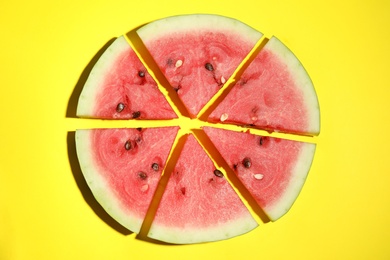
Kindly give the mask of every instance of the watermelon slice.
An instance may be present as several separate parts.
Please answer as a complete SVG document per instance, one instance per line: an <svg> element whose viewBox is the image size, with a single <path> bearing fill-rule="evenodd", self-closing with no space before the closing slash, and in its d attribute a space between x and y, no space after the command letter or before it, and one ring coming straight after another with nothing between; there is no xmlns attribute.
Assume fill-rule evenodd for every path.
<svg viewBox="0 0 390 260"><path fill-rule="evenodd" d="M82 172L92 192L96 199L106 211L117 221L128 229L134 232L139 232L141 226L153 196L179 127L160 127L162 128L134 129L102 129L76 130L76 140L77 154Z"/></svg>
<svg viewBox="0 0 390 260"><path fill-rule="evenodd" d="M263 136L254 135L247 132L240 132L210 127L203 127L204 130L224 159L255 199L258 204L272 221L277 220L289 210L299 194L305 181L312 162L316 146L315 144L289 140Z"/></svg>
<svg viewBox="0 0 390 260"><path fill-rule="evenodd" d="M137 32L161 71L178 95L191 118L196 118L198 114L234 73L241 63L249 63L233 87L226 90L206 113L202 113L202 120L209 114L208 123L195 120L186 120L186 115L179 113L180 120L151 122L159 127L152 128L124 128L76 130L77 154L82 172L95 198L112 217L129 230L138 234L144 221L149 237L170 243L185 244L198 243L226 239L246 233L258 225L239 197L192 134L188 135L180 154L176 159L179 150L173 151L172 161L175 165L162 195L156 190L180 126L168 126L172 122L186 124L186 130L190 131L210 123L221 123L220 128L202 127L213 143L203 142L206 147L213 144L260 206L272 221L279 219L290 209L301 190L307 176L315 151L315 144L228 130L227 124L248 125L269 131L278 131L293 134L316 135L320 132L320 124L318 100L311 81L302 65L290 50L275 37L271 38L253 60L246 58L263 34L236 20L218 15L196 14L176 16L155 21L140 28ZM151 125L142 119L172 119L178 116L123 35L114 41L103 54L93 68L80 95L77 110L78 117L106 119L141 119L135 122L142 126ZM172 105L178 106L175 99L170 99Z"/></svg>
<svg viewBox="0 0 390 260"><path fill-rule="evenodd" d="M273 36L243 73L238 81L223 100L209 116L210 122L218 122L253 126L270 131L276 131L309 135L318 135L320 128L319 106L316 93L310 78L300 62L290 50L279 40Z"/></svg>
<svg viewBox="0 0 390 260"><path fill-rule="evenodd" d="M245 24L234 19L216 15L194 14L169 17L152 22L136 30L138 34L168 81L175 90L187 109L191 118L195 117L203 107L216 93L224 84L262 36L262 34Z"/></svg>
<svg viewBox="0 0 390 260"><path fill-rule="evenodd" d="M221 171L218 170L193 135L189 135L179 157L163 194L154 219L150 228L148 236L160 240L172 243L197 243L225 239L245 233L258 226L258 225L233 189L224 177Z"/></svg>
<svg viewBox="0 0 390 260"><path fill-rule="evenodd" d="M157 84L148 72L128 43L122 35L114 41L102 55L94 66L84 86L80 96L76 114L80 117L108 119L168 119L177 118L176 114L158 88Z"/></svg>

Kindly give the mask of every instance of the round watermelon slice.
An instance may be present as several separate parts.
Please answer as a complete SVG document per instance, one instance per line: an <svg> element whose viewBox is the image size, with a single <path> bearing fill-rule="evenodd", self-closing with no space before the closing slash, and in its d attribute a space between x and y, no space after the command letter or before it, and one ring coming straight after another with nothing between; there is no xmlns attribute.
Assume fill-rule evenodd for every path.
<svg viewBox="0 0 390 260"><path fill-rule="evenodd" d="M216 128L208 127L204 127L203 129L224 159L255 199L258 204L264 211L271 221L275 221L285 214L291 207L299 194L305 181L313 159L316 145L311 143L302 142L276 138L256 135L245 132L239 132Z"/></svg>
<svg viewBox="0 0 390 260"><path fill-rule="evenodd" d="M226 239L243 234L258 226L258 225L233 189L222 174L216 167L193 135L189 135L177 161L163 194L148 235L149 237L172 243L198 243Z"/></svg>
<svg viewBox="0 0 390 260"><path fill-rule="evenodd" d="M175 90L187 109L191 117L195 117L203 107L217 92L226 82L262 36L260 32L237 20L218 15L196 14L176 16L158 20L150 23L137 30L138 34L168 81Z"/></svg>
<svg viewBox="0 0 390 260"><path fill-rule="evenodd" d="M238 81L223 100L209 116L209 121L254 126L265 130L310 135L318 135L320 130L320 119L319 106L317 96L311 80L309 76L298 59L282 42L273 36L266 44L256 57L243 73Z"/></svg>
<svg viewBox="0 0 390 260"><path fill-rule="evenodd" d="M155 191L163 169L178 131L178 127L164 127L160 128L136 129L131 128L123 129L100 129L76 130L76 140L77 154L82 172L92 192L96 199L106 211L117 221L125 227L130 230L137 233L140 229Z"/></svg>
<svg viewBox="0 0 390 260"><path fill-rule="evenodd" d="M313 158L315 145L308 143L255 135L227 130L227 124L248 125L271 131L281 131L291 134L315 135L319 133L319 109L317 97L310 79L300 63L287 47L273 36L255 58L249 60L247 56L262 36L259 32L237 20L217 15L202 15L196 14L171 17L155 21L140 28L137 32L148 50L188 111L192 126L197 127L219 123L220 128L204 127L205 131L224 158L272 221L278 219L289 210L299 193L305 180ZM172 149L180 149L174 143L176 133L180 136L192 131L187 125L182 127L189 131L178 131L180 126L170 126L174 123L189 123L184 114L178 114L180 120L151 122L157 126L153 129L144 119L170 119L178 117L173 110L175 99L166 99L145 67L154 68L143 64L123 36L116 39L95 65L80 96L77 111L79 117L107 119L139 119L127 121L131 128L76 130L77 153L82 171L89 186L96 199L110 215L129 230L138 233L143 222L148 230L143 230L152 238L172 243L185 244L221 240L244 234L258 226L248 210L220 171L215 166L205 150L213 143L200 143L190 134L178 158L173 155L169 162L176 165L168 180L164 193L155 192L162 173L166 171L166 161ZM208 104L237 68L252 60L245 70L233 88L225 88L230 92L215 104ZM215 109L205 123L195 118L204 107ZM134 123L144 128L135 128Z"/></svg>
<svg viewBox="0 0 390 260"><path fill-rule="evenodd" d="M114 41L105 51L94 66L84 86L78 102L77 115L81 117L107 119L168 119L177 118L176 114L158 88L157 84L148 72L134 51L122 35Z"/></svg>

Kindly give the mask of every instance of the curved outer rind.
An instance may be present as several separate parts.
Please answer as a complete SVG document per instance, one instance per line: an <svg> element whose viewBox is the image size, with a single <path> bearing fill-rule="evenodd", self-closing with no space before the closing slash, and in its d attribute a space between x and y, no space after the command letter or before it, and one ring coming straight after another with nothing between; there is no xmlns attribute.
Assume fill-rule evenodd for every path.
<svg viewBox="0 0 390 260"><path fill-rule="evenodd" d="M191 15L179 15L157 20L146 25L137 30L137 33L144 42L152 41L166 35L194 30L211 30L227 30L231 33L240 35L240 37L247 37L239 40L249 40L255 44L262 36L262 34L256 30L240 21L235 19L223 16L211 14L193 14Z"/></svg>
<svg viewBox="0 0 390 260"><path fill-rule="evenodd" d="M298 59L289 48L285 45L277 38L274 35L267 43L264 47L265 50L268 49L275 55L279 57L286 65L292 73L291 74L294 78L297 86L301 89L304 96L305 103L306 107L306 111L309 113L308 117L309 125L307 129L308 134L318 135L320 131L320 111L319 104L316 92L312 82L307 72L301 63Z"/></svg>
<svg viewBox="0 0 390 260"><path fill-rule="evenodd" d="M192 135L189 135L187 140L176 162L175 168L170 176L166 187L148 234L148 237L174 244L188 244L209 242L227 239L247 233L257 227L258 225L227 180L222 177L219 188L214 189L209 189L208 185L212 186L212 183L218 183L218 180L213 179L209 180L210 176L215 176L212 172L215 168L214 164L210 158ZM185 194L181 192L177 194L178 188L187 190ZM198 212L205 212L199 216ZM229 204L234 202L234 206Z"/></svg>
<svg viewBox="0 0 390 260"><path fill-rule="evenodd" d="M287 213L292 206L296 200L301 191L306 179L310 169L314 156L316 145L311 143L303 143L299 156L297 158L296 163L291 173L291 179L289 180L289 184L286 189L282 196L280 196L279 200L274 203L270 208L270 206L263 209L271 221L275 221Z"/></svg>
<svg viewBox="0 0 390 260"><path fill-rule="evenodd" d="M206 229L198 228L194 229L193 227L187 229L183 228L178 228L166 227L158 225L151 228L148 234L148 237L175 244L191 244L203 242L209 242L228 239L237 236L244 234L252 230L258 226L258 223L249 215L244 217L228 223L224 225L218 225L215 227L209 227Z"/></svg>
<svg viewBox="0 0 390 260"><path fill-rule="evenodd" d="M124 36L120 36L109 46L101 56L92 69L84 86L79 98L76 115L80 117L90 117L94 112L98 90L101 86L102 82L104 82L105 77L110 74L110 72L114 65L117 59L116 58L125 52L130 50L130 46L127 42Z"/></svg>
<svg viewBox="0 0 390 260"><path fill-rule="evenodd" d="M91 151L91 140L90 136L91 130L76 130L76 150L81 170L87 183L95 198L104 209L108 213L119 223L128 229L136 233L138 233L142 224L143 220L142 218L136 218L131 215L126 213L123 209L114 193L112 192L112 188L108 186L107 181L103 179L101 175L99 174L100 170L94 163L93 154Z"/></svg>
<svg viewBox="0 0 390 260"><path fill-rule="evenodd" d="M237 132L220 128L208 127L203 127L204 131L231 169L235 172L242 183L248 190L270 220L275 221L287 213L296 200L302 189L312 164L316 147L316 144L298 141L270 137L274 144L282 145L282 150L268 151L257 150L258 144L254 146L251 138L260 137L249 132ZM271 172L263 171L253 163L252 168L247 170L263 173L268 183L263 186L257 186L253 185L256 179L251 180L246 178L247 174L239 167L237 168L237 159L242 160L242 156L248 156L254 158L265 170L269 165L276 166ZM281 176L285 175L286 178L278 180L277 175ZM293 160L289 160L286 156L292 156ZM273 188L269 189L263 189L268 186ZM291 155L287 154L290 151L294 153ZM272 191L276 188L276 192ZM283 189L279 188L283 186Z"/></svg>

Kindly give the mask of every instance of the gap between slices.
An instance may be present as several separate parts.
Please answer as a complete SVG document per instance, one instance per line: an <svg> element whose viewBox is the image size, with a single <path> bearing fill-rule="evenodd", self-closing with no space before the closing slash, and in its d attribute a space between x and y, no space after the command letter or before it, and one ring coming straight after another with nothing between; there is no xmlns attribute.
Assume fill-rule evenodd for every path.
<svg viewBox="0 0 390 260"><path fill-rule="evenodd" d="M157 84L147 71L132 48L127 42L124 36L120 36L114 40L111 44L99 58L92 68L79 97L77 108L76 116L87 118L110 119L168 119L177 118L176 114L172 109L163 94L158 88Z"/></svg>
<svg viewBox="0 0 390 260"><path fill-rule="evenodd" d="M235 19L217 15L195 14L193 15L179 15L157 20L138 28L135 32L139 37L143 45L150 54L161 72L182 101L191 118L196 118L199 112L224 85L237 68L253 49L264 34Z"/></svg>
<svg viewBox="0 0 390 260"><path fill-rule="evenodd" d="M143 121L137 121L146 127L152 126L156 123L163 125L173 126L184 119L185 121L180 132L184 134L192 132L191 129L198 129L202 126L212 126L239 131L244 131L250 128L252 133L262 135L271 135L276 137L294 140L298 140L308 142L315 142L317 136L310 136L273 131L234 124L221 124L208 121L208 117L229 93L246 69L268 42L270 39L264 36L256 43L254 48L249 53L239 65L223 86L209 101L199 112L197 118L191 119L182 101L178 98L177 94L170 85L151 55L136 32L138 28L127 33L126 38L150 74L156 81L160 90L166 97L168 102L179 117L179 119L166 120L159 120L157 121L151 120L147 122Z"/></svg>
<svg viewBox="0 0 390 260"><path fill-rule="evenodd" d="M210 100L200 111L197 117L203 121L207 121L208 117L211 113L221 102L226 96L234 85L234 84L240 77L245 70L261 50L268 41L268 37L267 39L264 35L255 45L254 47L240 64L229 79L228 79L226 83Z"/></svg>
<svg viewBox="0 0 390 260"><path fill-rule="evenodd" d="M227 124L218 124L207 122L207 118L211 113L230 91L234 84L268 41L268 38L263 37L241 63L224 85L209 101L200 111L196 119L190 119L187 110L180 99L177 97L177 93L170 87L168 82L154 61L138 36L134 30L126 34L129 45L131 45L143 64L157 82L160 90L164 95L174 111L178 115L179 119L165 120L138 120L134 123L143 128L154 127L156 123L160 126L175 126L182 122L187 125L180 129L173 146L161 179L141 229L138 235L140 238L147 239L147 234L150 228L153 218L169 177L169 173L172 171L178 156L183 148L185 140L184 136L192 132L206 152L215 164L225 169L227 180L238 193L242 201L256 213L255 215L259 216L263 222L268 222L269 220L261 209L257 205L243 186L237 179L233 172L230 168L226 168L227 164L217 152L213 146L209 144L206 136L200 129L204 126L208 126L237 131L247 130L247 128L242 126ZM280 137L285 139L300 140L307 142L316 142L316 137L311 137L295 134L271 132L266 130L256 129L250 129L251 133L267 136ZM115 127L118 123L106 122L111 127Z"/></svg>
<svg viewBox="0 0 390 260"><path fill-rule="evenodd" d="M142 63L157 83L159 89L164 95L167 99L172 108L179 117L189 117L188 111L186 109L183 103L181 102L173 88L170 87L169 83L162 73L155 61L148 51L140 38L136 32L136 29L127 33L125 36L129 44L133 49Z"/></svg>
<svg viewBox="0 0 390 260"><path fill-rule="evenodd" d="M270 220L275 221L287 213L291 208L302 189L313 161L316 146L315 144L252 134L248 131L244 132L231 131L225 129L209 127L204 127L203 130L211 142L228 165L249 192L269 218Z"/></svg>
<svg viewBox="0 0 390 260"><path fill-rule="evenodd" d="M254 213L253 217L259 221L266 223L270 221L270 220L263 210L258 205L253 197L239 180L236 175L231 169L227 163L227 161L221 156L219 152L202 129L194 129L192 132L202 147L216 166L223 172L227 180L239 196L243 202L248 208L252 209Z"/></svg>
<svg viewBox="0 0 390 260"><path fill-rule="evenodd" d="M271 131L300 135L317 136L320 131L320 115L318 99L312 82L304 67L298 59L287 46L282 43L279 39L273 36L267 42L242 73L237 81L207 118L209 122L236 124Z"/></svg>
<svg viewBox="0 0 390 260"><path fill-rule="evenodd" d="M158 240L176 244L187 244L208 242L222 240L241 235L250 231L259 226L230 184L193 135L190 134L181 138L184 143L177 159L174 163L174 167L167 173L169 177L159 201L153 220L150 225L150 229L146 230L147 236ZM197 164L202 164L200 169Z"/></svg>
<svg viewBox="0 0 390 260"><path fill-rule="evenodd" d="M136 237L146 240L152 240L147 235L149 231L155 215L156 211L161 199L168 181L171 173L175 166L176 161L180 154L182 150L186 140L185 135L181 134L178 134L173 144L171 151L169 155L164 169L161 178L159 182L152 201L146 214L146 216L142 224L140 231Z"/></svg>

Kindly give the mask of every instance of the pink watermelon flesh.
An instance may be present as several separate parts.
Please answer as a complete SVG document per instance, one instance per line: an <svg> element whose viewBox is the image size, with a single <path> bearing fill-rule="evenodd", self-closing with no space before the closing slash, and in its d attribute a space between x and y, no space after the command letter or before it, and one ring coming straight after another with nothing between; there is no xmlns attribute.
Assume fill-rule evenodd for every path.
<svg viewBox="0 0 390 260"><path fill-rule="evenodd" d="M81 93L77 110L77 116L84 117L106 119L168 119L177 118L177 116L168 103L164 96L158 88L157 84L151 76L123 36L121 36L114 41L103 54L95 65L88 78Z"/></svg>
<svg viewBox="0 0 390 260"><path fill-rule="evenodd" d="M262 34L244 24L233 19L214 15L186 15L172 17L153 22L141 28L137 32L164 75L175 90L187 109L191 117L195 117L203 107L225 83L237 67L252 49L257 41L261 38Z"/></svg>
<svg viewBox="0 0 390 260"><path fill-rule="evenodd" d="M189 135L183 148L168 182L150 229L148 236L160 240L172 243L197 243L225 239L245 233L258 226L249 212L225 178L216 168L211 160L196 140L193 135Z"/></svg>
<svg viewBox="0 0 390 260"><path fill-rule="evenodd" d="M185 15L158 20L140 28L137 32L159 67L189 112L190 117L194 118L226 82L262 36L259 32L236 20L216 15ZM96 199L113 218L133 232L139 232L156 189L179 127L161 127L142 129L93 129L76 131L76 147L81 169L90 188ZM182 244L206 242L230 238L248 232L258 225L221 172L217 170L210 158L193 136L189 135L169 179L147 236L163 241ZM208 121L213 122L253 126L271 131L316 135L320 130L318 101L312 82L301 64L290 50L273 36L242 75L238 81L209 117ZM315 145L307 143L262 136L210 127L204 127L205 132L226 161L271 220L277 220L289 210L302 189L314 155ZM77 115L81 117L108 119L171 119L177 116L136 54L123 36L116 39L95 64L85 84L79 99Z"/></svg>
<svg viewBox="0 0 390 260"><path fill-rule="evenodd" d="M299 194L305 181L313 159L315 148L315 144L308 143L255 135L247 132L239 132L209 127L204 127L203 129L229 166L237 175L240 180L252 195L259 205L273 222L277 220L289 210Z"/></svg>
<svg viewBox="0 0 390 260"><path fill-rule="evenodd" d="M125 227L134 232L139 232L140 228L153 196L179 127L162 127L160 128L134 129L102 129L80 130L76 131L77 154L79 159L81 169L88 184L96 199L111 216Z"/></svg>
<svg viewBox="0 0 390 260"><path fill-rule="evenodd" d="M288 48L282 44L277 38L272 37L258 55L247 68L243 73L238 81L225 98L209 116L209 121L253 126L270 131L276 131L312 135L318 135L320 128L319 107L316 93L309 77L301 64Z"/></svg>

